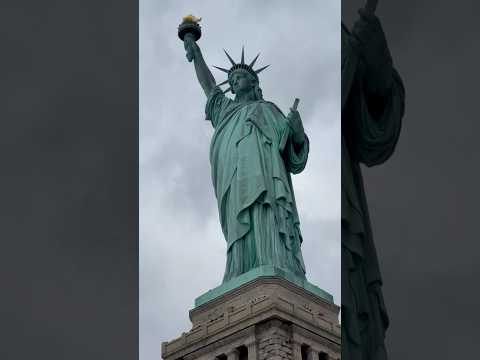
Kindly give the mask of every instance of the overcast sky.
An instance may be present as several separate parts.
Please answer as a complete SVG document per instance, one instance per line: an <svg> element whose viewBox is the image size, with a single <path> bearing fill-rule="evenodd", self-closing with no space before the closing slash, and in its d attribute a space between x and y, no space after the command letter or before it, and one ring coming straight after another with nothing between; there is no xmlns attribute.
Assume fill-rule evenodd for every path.
<svg viewBox="0 0 480 360"><path fill-rule="evenodd" d="M340 298L340 0L310 1L222 1L214 0L190 1L140 0L140 200L140 360L159 360L161 342L175 338L191 328L187 313L196 297L221 283L224 271L226 246L219 223L217 207L210 176L209 145L213 130L209 122L204 120L205 96L196 79L192 63L186 62L183 44L176 35L182 16L191 13L202 18L202 38L198 41L208 65L228 67L228 61L223 53L223 47L238 61L243 44L248 62L260 51L256 66L272 65L259 75L264 98L275 103L286 113L296 97L300 98L299 110L312 145L306 169L293 179L304 242L302 247L309 281L332 294L338 305ZM225 74L212 69L218 84L225 79Z"/></svg>

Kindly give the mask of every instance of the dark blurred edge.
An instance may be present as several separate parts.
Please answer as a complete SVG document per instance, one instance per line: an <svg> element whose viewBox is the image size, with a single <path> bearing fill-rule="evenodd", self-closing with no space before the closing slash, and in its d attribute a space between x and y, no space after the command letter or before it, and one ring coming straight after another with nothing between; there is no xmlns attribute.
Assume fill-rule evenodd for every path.
<svg viewBox="0 0 480 360"><path fill-rule="evenodd" d="M480 175L480 126L478 106L478 88L480 53L480 44L477 40L480 3L472 0L447 1L420 0L392 1L380 0L377 12L386 34L395 66L401 75L406 89L406 109L401 136L394 155L382 166L363 169L365 185L376 245L384 282L383 290L391 322L386 341L390 359L472 359L478 357L477 338L480 331L480 288L477 284L480 276L478 221L478 206ZM342 17L349 27L356 17L356 10L366 2L358 0L342 0Z"/></svg>
<svg viewBox="0 0 480 360"><path fill-rule="evenodd" d="M1 54L0 159L0 237L2 241L0 252L0 356L1 360L22 359L134 359L138 357L138 1L91 0L35 1L2 1L0 13Z"/></svg>

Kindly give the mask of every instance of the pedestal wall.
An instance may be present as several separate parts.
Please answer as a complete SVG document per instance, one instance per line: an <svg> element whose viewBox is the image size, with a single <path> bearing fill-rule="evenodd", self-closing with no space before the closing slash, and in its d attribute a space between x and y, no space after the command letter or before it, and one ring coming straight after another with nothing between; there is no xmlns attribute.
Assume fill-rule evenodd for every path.
<svg viewBox="0 0 480 360"><path fill-rule="evenodd" d="M174 340L162 343L162 359L167 360L272 360L335 360L340 359L341 334L338 321L339 307L319 296L281 277L259 277L194 308L189 312L192 323L192 329Z"/></svg>

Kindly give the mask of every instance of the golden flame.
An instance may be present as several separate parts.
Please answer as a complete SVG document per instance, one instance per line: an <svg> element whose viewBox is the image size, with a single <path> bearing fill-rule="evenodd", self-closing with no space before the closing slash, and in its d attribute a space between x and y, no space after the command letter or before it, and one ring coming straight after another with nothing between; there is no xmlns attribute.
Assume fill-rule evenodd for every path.
<svg viewBox="0 0 480 360"><path fill-rule="evenodd" d="M188 15L184 17L183 18L183 22L190 22L197 23L201 21L201 18L198 18L191 14Z"/></svg>

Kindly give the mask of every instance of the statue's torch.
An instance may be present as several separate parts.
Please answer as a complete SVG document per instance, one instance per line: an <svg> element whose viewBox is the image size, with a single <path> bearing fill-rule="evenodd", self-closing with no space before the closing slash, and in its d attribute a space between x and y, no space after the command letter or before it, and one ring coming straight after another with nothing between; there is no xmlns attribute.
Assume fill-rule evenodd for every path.
<svg viewBox="0 0 480 360"><path fill-rule="evenodd" d="M178 35L181 40L185 42L185 37L190 38L194 41L200 40L201 34L201 28L199 24L201 18L197 18L192 15L188 15L183 18L182 22L178 28ZM193 61L193 56L191 47L190 47L185 44L185 48L187 51L187 57L189 61Z"/></svg>

